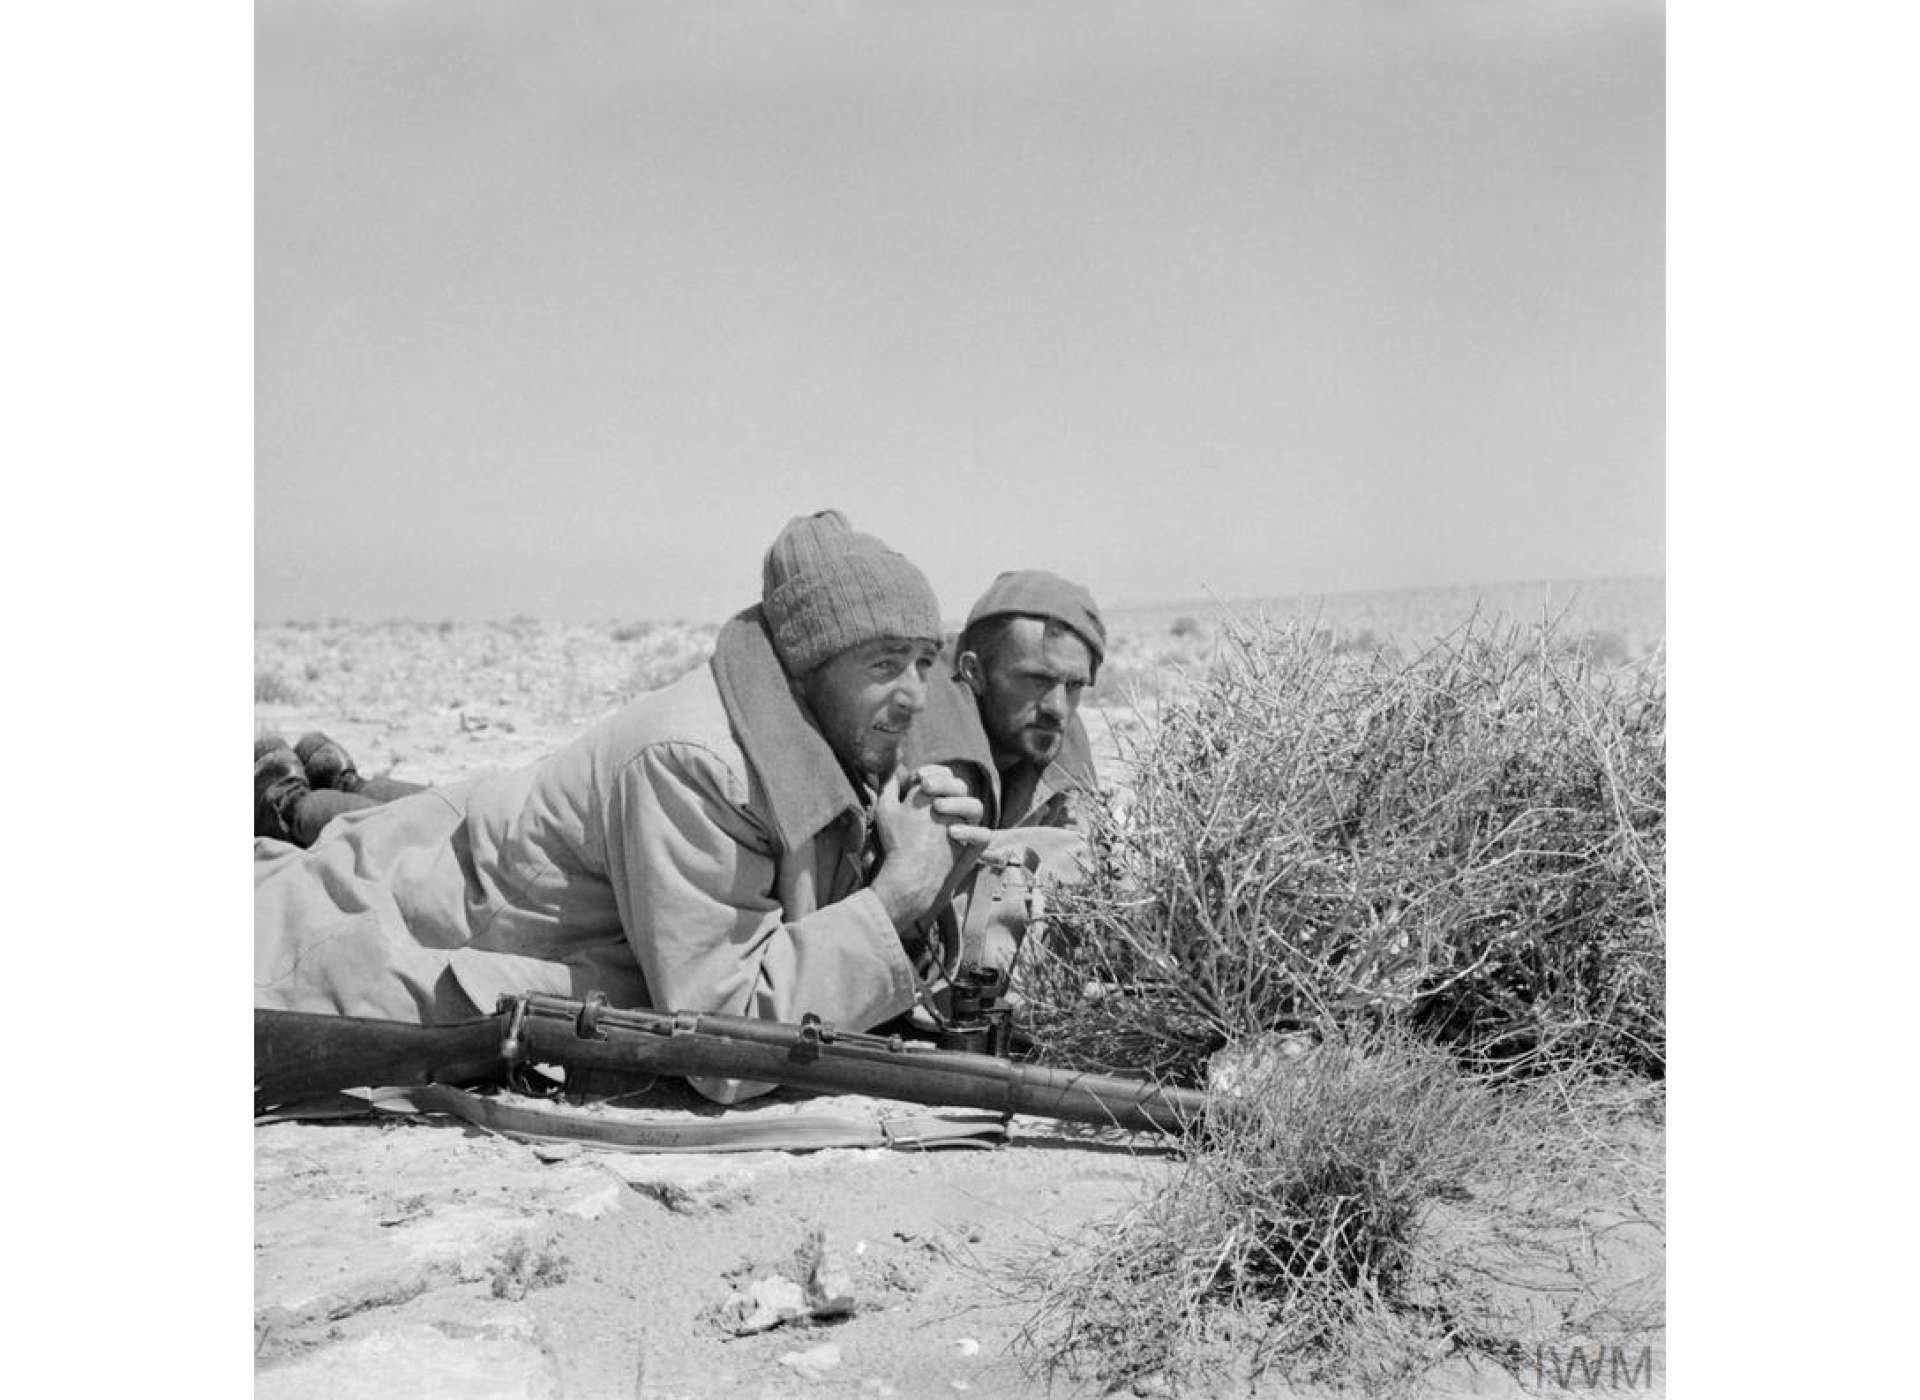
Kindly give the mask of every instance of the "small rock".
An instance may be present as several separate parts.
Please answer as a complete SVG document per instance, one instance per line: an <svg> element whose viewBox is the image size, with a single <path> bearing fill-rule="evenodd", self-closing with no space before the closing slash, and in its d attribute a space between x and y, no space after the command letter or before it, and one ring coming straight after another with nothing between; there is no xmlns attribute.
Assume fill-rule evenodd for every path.
<svg viewBox="0 0 1920 1400"><path fill-rule="evenodd" d="M583 1219L596 1219L620 1208L627 1189L621 1182L607 1182L569 1202L563 1208L567 1214Z"/></svg>
<svg viewBox="0 0 1920 1400"><path fill-rule="evenodd" d="M824 1232L815 1232L803 1249L803 1256L808 1259L805 1292L806 1303L814 1316L824 1318L847 1315L855 1310L855 1300L851 1276L836 1252L828 1243Z"/></svg>
<svg viewBox="0 0 1920 1400"><path fill-rule="evenodd" d="M539 1160L546 1163L556 1163L579 1157L584 1150L579 1142L564 1142L554 1143L538 1142L531 1145L534 1156Z"/></svg>
<svg viewBox="0 0 1920 1400"><path fill-rule="evenodd" d="M960 1338L951 1343L960 1355L968 1357L976 1355L980 1350L980 1343L974 1338Z"/></svg>
<svg viewBox="0 0 1920 1400"><path fill-rule="evenodd" d="M783 1353L778 1362L806 1379L819 1380L842 1363L841 1351L836 1343L826 1342L802 1352Z"/></svg>
<svg viewBox="0 0 1920 1400"><path fill-rule="evenodd" d="M721 1307L721 1319L724 1327L738 1335L747 1335L769 1330L784 1322L806 1318L810 1314L802 1289L791 1280L779 1277L767 1277L755 1281L743 1292L734 1292Z"/></svg>

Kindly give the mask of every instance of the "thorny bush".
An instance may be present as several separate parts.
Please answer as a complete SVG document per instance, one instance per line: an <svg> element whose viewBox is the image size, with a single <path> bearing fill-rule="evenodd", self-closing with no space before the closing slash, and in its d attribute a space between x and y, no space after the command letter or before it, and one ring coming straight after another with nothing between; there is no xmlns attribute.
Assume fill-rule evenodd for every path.
<svg viewBox="0 0 1920 1400"><path fill-rule="evenodd" d="M1323 633L1244 622L1229 624L1219 657L1131 746L1128 787L1094 813L1094 864L1085 881L1055 894L1045 937L1030 940L1023 977L1038 1046L1058 1059L1198 1081L1207 1057L1224 1044L1278 1029L1396 1024L1434 1038L1481 1068L1605 1063L1657 1076L1664 1072L1665 691L1663 654L1604 669L1590 650L1557 639L1550 624L1493 626L1477 620L1418 654L1335 647Z"/></svg>
<svg viewBox="0 0 1920 1400"><path fill-rule="evenodd" d="M1609 1198L1631 1198L1645 1158L1593 1162L1591 1148L1563 1132L1569 1123L1641 1117L1659 1088L1642 1083L1608 1105L1590 1078L1556 1073L1504 1085L1465 1072L1449 1053L1402 1030L1336 1034L1297 1060L1253 1053L1173 1180L1112 1227L1063 1244L1019 1275L1035 1305L1020 1340L1031 1365L1049 1376L1093 1376L1112 1390L1226 1393L1271 1370L1304 1381L1336 1380L1369 1393L1406 1391L1445 1358L1467 1356L1513 1369L1531 1344L1600 1332L1646 1334L1660 1325L1656 1279L1602 1284L1605 1265L1568 1241L1594 1239L1581 1202L1597 1181ZM1608 1212L1614 1230L1658 1231L1658 1221L1633 1206Z"/></svg>

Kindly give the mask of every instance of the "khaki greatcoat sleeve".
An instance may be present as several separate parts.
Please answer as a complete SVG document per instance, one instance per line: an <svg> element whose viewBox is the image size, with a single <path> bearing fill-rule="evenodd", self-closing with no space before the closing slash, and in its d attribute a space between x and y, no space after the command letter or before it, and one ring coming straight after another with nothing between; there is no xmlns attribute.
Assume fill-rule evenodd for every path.
<svg viewBox="0 0 1920 1400"><path fill-rule="evenodd" d="M644 749L616 772L605 812L607 864L623 924L655 1007L794 1022L810 1012L842 1025L864 1030L912 1006L918 981L879 897L859 885L857 824L849 819L825 830L793 852L783 851L764 822L750 808L738 776L711 751L694 744L658 743ZM768 1090L772 1085L730 1080L694 1080L700 1092L725 1104Z"/></svg>

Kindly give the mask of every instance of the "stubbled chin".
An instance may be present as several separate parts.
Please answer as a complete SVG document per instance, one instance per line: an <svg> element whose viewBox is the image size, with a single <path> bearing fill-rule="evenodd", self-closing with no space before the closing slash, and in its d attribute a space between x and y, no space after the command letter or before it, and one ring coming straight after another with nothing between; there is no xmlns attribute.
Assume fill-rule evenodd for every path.
<svg viewBox="0 0 1920 1400"><path fill-rule="evenodd" d="M871 774L881 778L891 773L898 763L904 737L877 733L872 733L862 751L862 766Z"/></svg>

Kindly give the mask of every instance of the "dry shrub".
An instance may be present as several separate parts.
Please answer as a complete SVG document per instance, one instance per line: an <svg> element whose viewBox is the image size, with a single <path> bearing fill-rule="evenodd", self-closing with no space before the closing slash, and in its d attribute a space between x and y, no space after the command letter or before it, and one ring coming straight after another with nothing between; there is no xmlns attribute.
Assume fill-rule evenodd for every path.
<svg viewBox="0 0 1920 1400"><path fill-rule="evenodd" d="M256 668L255 679L255 703L280 704L298 703L302 697L300 690L286 679L278 670Z"/></svg>
<svg viewBox="0 0 1920 1400"><path fill-rule="evenodd" d="M1193 1081L1219 1046L1275 1029L1397 1024L1421 1030L1480 1064L1610 1063L1656 1074L1664 1069L1664 662L1660 654L1603 672L1585 647L1559 642L1549 624L1489 626L1476 621L1421 653L1342 647L1311 631L1245 622L1229 625L1219 657L1131 746L1131 792L1094 814L1095 867L1086 881L1055 896L1047 939L1032 942L1024 975L1036 1042L1054 1058Z"/></svg>
<svg viewBox="0 0 1920 1400"><path fill-rule="evenodd" d="M1026 1340L1047 1372L1091 1373L1110 1385L1237 1381L1276 1367L1290 1377L1413 1387L1437 1360L1464 1352L1519 1367L1529 1348L1612 1326L1637 1336L1658 1325L1659 1227L1638 1201L1659 1191L1657 1148L1620 1152L1622 1123L1658 1097L1664 1058L1664 671L1659 655L1602 670L1588 641L1562 642L1552 629L1475 622L1423 652L1345 645L1326 632L1243 623L1230 627L1214 664L1132 741L1130 785L1094 816L1093 865L1083 883L1055 892L1045 936L1029 939L1022 976L1033 1040L1048 1058L1199 1083L1222 1049L1255 1068L1233 1101L1212 1112L1179 1177L1128 1219L1031 1274L1039 1302ZM1594 1240L1624 1231L1643 1277L1626 1280ZM1298 1061L1260 1052L1279 1032L1317 1048Z"/></svg>
<svg viewBox="0 0 1920 1400"><path fill-rule="evenodd" d="M1561 1075L1506 1085L1465 1073L1449 1054L1400 1031L1331 1039L1298 1061L1268 1061L1239 1086L1236 1098L1215 1110L1177 1177L1125 1219L1061 1248L1019 1276L1035 1306L1020 1341L1030 1366L1048 1376L1091 1377L1113 1389L1235 1391L1272 1370L1295 1382L1334 1380L1369 1391L1416 1388L1437 1362L1461 1354L1519 1370L1538 1345L1600 1332L1643 1337L1660 1328L1659 1271L1621 1292L1616 1261L1579 1245L1623 1219L1618 1209L1596 1227L1593 1199L1630 1196L1633 1174L1652 1185L1658 1172L1643 1158L1610 1162L1582 1135L1596 1124L1597 1096ZM1627 1111L1643 1112L1658 1090L1642 1084ZM1641 1213L1643 1255L1661 1227Z"/></svg>

